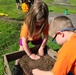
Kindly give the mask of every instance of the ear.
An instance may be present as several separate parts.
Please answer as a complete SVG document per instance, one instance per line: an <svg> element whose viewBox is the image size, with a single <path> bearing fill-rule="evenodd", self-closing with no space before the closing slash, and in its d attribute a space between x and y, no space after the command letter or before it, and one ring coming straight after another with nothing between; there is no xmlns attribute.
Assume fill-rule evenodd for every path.
<svg viewBox="0 0 76 75"><path fill-rule="evenodd" d="M58 31L55 33L62 35L60 36L64 37L64 33L60 31Z"/></svg>
<svg viewBox="0 0 76 75"><path fill-rule="evenodd" d="M61 37L64 37L64 33L62 32L59 33L63 36Z"/></svg>

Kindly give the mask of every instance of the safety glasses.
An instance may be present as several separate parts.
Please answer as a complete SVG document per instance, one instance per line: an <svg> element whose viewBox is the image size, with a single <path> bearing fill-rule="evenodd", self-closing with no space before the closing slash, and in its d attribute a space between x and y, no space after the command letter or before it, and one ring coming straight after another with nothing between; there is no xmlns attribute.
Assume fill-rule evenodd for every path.
<svg viewBox="0 0 76 75"><path fill-rule="evenodd" d="M72 31L76 30L76 28L65 28L61 30L60 31L60 32L67 31ZM57 34L60 34L58 33L57 32L52 40L52 42L56 43L55 42L55 40L57 36Z"/></svg>

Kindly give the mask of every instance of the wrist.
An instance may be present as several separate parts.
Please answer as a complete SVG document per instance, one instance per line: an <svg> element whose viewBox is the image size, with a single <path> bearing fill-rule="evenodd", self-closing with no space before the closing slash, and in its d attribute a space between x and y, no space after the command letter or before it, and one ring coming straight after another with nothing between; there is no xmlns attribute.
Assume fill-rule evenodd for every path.
<svg viewBox="0 0 76 75"><path fill-rule="evenodd" d="M33 54L31 53L26 55L30 56L29 57Z"/></svg>

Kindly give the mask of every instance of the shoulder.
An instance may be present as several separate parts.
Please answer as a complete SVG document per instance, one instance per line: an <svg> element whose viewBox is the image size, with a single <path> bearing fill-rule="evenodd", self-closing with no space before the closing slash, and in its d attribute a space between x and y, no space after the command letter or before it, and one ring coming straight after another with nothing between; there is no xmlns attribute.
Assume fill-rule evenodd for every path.
<svg viewBox="0 0 76 75"><path fill-rule="evenodd" d="M28 28L27 25L24 23L22 26L22 30L26 30L27 32Z"/></svg>

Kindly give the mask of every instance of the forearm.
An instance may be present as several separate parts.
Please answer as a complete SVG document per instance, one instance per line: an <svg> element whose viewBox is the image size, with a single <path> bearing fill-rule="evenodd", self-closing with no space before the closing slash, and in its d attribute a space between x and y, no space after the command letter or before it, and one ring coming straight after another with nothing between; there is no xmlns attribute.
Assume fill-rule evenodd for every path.
<svg viewBox="0 0 76 75"><path fill-rule="evenodd" d="M42 71L41 69L40 74L43 75L52 75L54 74L50 71Z"/></svg>
<svg viewBox="0 0 76 75"><path fill-rule="evenodd" d="M24 50L29 57L32 53L30 50L30 48L28 46L27 40L24 38L22 38L22 42Z"/></svg>
<svg viewBox="0 0 76 75"><path fill-rule="evenodd" d="M36 60L40 59L40 56L36 55L33 53L31 51L28 45L27 40L26 38L22 38L22 41L23 47L27 55L32 59Z"/></svg>
<svg viewBox="0 0 76 75"><path fill-rule="evenodd" d="M37 69L33 69L32 71L33 75L52 75L54 74L50 71L45 71Z"/></svg>
<svg viewBox="0 0 76 75"><path fill-rule="evenodd" d="M50 71L45 71L46 72L43 71L41 72L44 72L44 75L52 75L54 74Z"/></svg>
<svg viewBox="0 0 76 75"><path fill-rule="evenodd" d="M25 45L24 48L25 51L28 56L30 56L32 53L29 48L28 45Z"/></svg>
<svg viewBox="0 0 76 75"><path fill-rule="evenodd" d="M47 42L48 38L48 36L44 36L46 37L44 38L42 43L40 47L41 48L43 48L43 50Z"/></svg>

